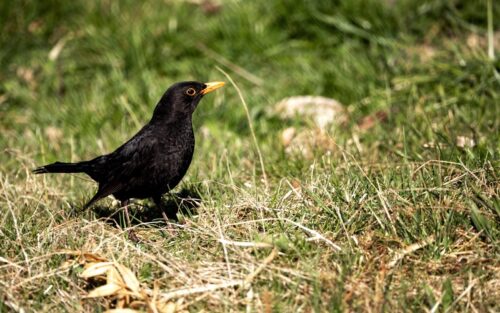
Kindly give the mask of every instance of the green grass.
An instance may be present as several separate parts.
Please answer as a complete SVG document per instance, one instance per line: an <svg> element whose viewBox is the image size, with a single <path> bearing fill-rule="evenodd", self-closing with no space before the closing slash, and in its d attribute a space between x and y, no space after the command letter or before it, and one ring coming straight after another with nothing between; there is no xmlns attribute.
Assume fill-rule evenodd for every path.
<svg viewBox="0 0 500 313"><path fill-rule="evenodd" d="M199 311L296 312L378 311L491 312L499 311L500 125L499 5L492 1L494 61L488 55L487 1L374 1L222 1L220 9L210 13L189 1L69 1L0 2L0 280L0 311L103 311L114 304L110 299L85 299L86 294L93 286L79 276L81 265L66 266L71 257L61 251L69 250L91 252L129 266L146 288L155 285L163 292L248 278L268 257L273 249L220 244L221 237L231 241L271 244L280 252L254 276L250 286L231 287L173 298L180 310ZM96 186L83 175L34 176L28 171L38 165L57 160L81 160L112 151L147 122L159 97L170 84L183 80L226 80L219 68L227 72L243 92L266 172L264 176L241 99L231 84L203 100L194 117L197 145L192 166L177 191L197 192L202 200L196 212L181 214L182 225L166 226L161 220L149 221L139 205L134 211L138 236L144 241L137 245L128 240L122 214L118 213L119 225L107 223L106 217L114 212L111 199L102 200L94 211L76 212L93 194ZM347 122L319 132L308 118L282 119L273 108L280 99L296 95L319 95L338 99L346 108ZM308 153L290 152L281 139L283 130L290 127L307 134ZM456 144L461 135L476 142L473 148ZM369 118L376 121L370 128L366 125Z"/></svg>

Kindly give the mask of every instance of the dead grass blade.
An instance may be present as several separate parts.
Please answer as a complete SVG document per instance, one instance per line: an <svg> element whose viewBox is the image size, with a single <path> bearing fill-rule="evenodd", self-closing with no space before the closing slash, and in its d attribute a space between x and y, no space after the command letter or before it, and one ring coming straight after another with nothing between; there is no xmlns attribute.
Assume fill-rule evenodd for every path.
<svg viewBox="0 0 500 313"><path fill-rule="evenodd" d="M436 238L432 235L433 236L430 236L424 240L417 243L412 244L396 253L392 260L386 265L390 268L394 267L395 265L407 255L416 251L434 242Z"/></svg>
<svg viewBox="0 0 500 313"><path fill-rule="evenodd" d="M264 184L267 192L269 189L269 185L265 168L262 154L257 140L250 115L249 109L240 89L236 84L230 75L220 68L218 66L217 68L230 82L236 90L244 107L248 123L251 133L253 140L254 145L259 158L260 163L263 177Z"/></svg>
<svg viewBox="0 0 500 313"><path fill-rule="evenodd" d="M172 299L200 293L204 293L226 288L235 287L243 285L243 280L233 280L222 283L218 284L208 284L200 286L188 288L180 289L165 293L161 293L160 295L163 300L170 300Z"/></svg>
<svg viewBox="0 0 500 313"><path fill-rule="evenodd" d="M269 255L269 256L264 259L263 263L260 264L258 268L244 279L243 284L243 288L247 288L246 289L250 288L251 284L251 283L254 279L264 268L270 264L277 255L279 251L275 248L274 248Z"/></svg>
<svg viewBox="0 0 500 313"><path fill-rule="evenodd" d="M219 239L219 243L220 242L226 245L230 245L234 246L248 248L246 247L259 248L270 248L274 247L273 245L268 243L262 242L244 242L234 241L223 239Z"/></svg>

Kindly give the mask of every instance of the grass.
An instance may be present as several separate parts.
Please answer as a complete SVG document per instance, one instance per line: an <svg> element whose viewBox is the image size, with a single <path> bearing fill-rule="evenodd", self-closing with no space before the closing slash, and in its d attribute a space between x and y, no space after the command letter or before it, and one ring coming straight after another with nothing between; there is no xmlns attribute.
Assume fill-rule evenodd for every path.
<svg viewBox="0 0 500 313"><path fill-rule="evenodd" d="M161 293L249 279L249 285L228 286L171 298L178 310L270 312L376 311L495 312L499 310L500 133L498 5L493 1L295 1L222 1L219 8L182 1L88 1L65 2L53 1L0 3L0 151L0 311L50 312L103 311L114 304L109 298L86 299L85 294L95 286L80 277L82 269L66 251L86 251L130 267L144 287L158 286ZM161 220L146 216L149 201L137 202L134 227L143 242L137 245L128 240L121 211L115 214L111 198L101 201L95 209L80 214L77 209L91 197L96 185L81 175L33 176L29 171L38 165L57 160L80 160L111 151L145 124L162 92L175 81L194 79L204 81L225 79L218 66L236 82L248 107L248 117L236 89L230 84L220 92L205 98L195 114L197 146L191 169L176 191L200 196L200 206L179 216L183 223L166 226ZM347 121L319 132L308 118L282 119L273 108L280 99L296 95L321 95L339 100L346 110ZM290 127L303 134L308 153L287 148L281 133ZM170 204L178 203L182 197L166 196ZM248 121L254 126L255 142ZM117 216L116 223L106 217Z"/></svg>

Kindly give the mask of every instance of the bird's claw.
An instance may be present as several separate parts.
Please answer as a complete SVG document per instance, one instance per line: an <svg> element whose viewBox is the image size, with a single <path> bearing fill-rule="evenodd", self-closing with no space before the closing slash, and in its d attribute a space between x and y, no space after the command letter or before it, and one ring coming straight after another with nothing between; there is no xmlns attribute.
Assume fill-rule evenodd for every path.
<svg viewBox="0 0 500 313"><path fill-rule="evenodd" d="M140 241L140 240L137 236L134 230L130 229L129 231L128 229L128 239L135 243L139 243Z"/></svg>

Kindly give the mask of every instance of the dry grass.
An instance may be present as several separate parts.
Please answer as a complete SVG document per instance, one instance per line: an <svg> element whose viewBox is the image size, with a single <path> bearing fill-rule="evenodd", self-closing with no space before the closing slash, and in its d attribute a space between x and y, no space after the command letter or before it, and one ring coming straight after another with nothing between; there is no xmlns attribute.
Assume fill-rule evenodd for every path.
<svg viewBox="0 0 500 313"><path fill-rule="evenodd" d="M112 1L37 2L16 6L0 1L0 17L5 24L0 36L0 273L0 312L96 312L124 308L153 312L499 312L500 262L499 252L500 196L498 59L496 55L499 32L492 21L499 9L480 1L295 1L270 1L161 1L116 3ZM166 196L167 204L183 208L179 222L166 224L147 200L133 204L133 227L141 243L130 242L123 214L110 199L103 199L91 211L78 211L95 189L94 183L80 175L32 176L30 169L49 162L87 159L113 150L146 122L158 97L170 83L187 79L220 80L224 74L235 83L204 99L194 117L197 145L193 163L177 194ZM284 118L275 107L279 100L297 96L323 96L343 104L336 110L316 110L297 110ZM98 262L110 262L108 272L93 276L87 272ZM111 282L118 285L105 297L100 287ZM183 197L200 198L196 207Z"/></svg>
<svg viewBox="0 0 500 313"><path fill-rule="evenodd" d="M112 296L93 299L85 298L89 291L96 287L78 275L83 271L83 264L76 261L75 252L88 253L125 265L135 273L144 287L156 292L158 298L172 304L168 309L221 311L232 310L269 311L273 307L295 311L301 311L318 303L323 307L335 295L344 307L354 310L373 311L401 309L400 298L411 302L413 297L422 297L422 289L435 300L434 311L445 301L448 309L460 308L479 312L495 307L500 294L500 265L497 248L474 229L452 228L447 239L430 234L423 241L407 244L396 234L369 231L378 223L376 218L366 223L361 233L347 226L366 212L365 206L372 201L392 204L370 213L393 222L411 208L393 204L409 202L408 192L423 193L421 189L407 190L386 189L369 196L355 195L356 188L348 188L353 198L360 197L359 206L348 219L339 215L349 212L347 207L336 208L341 226L335 232L322 230L322 209L300 219L294 217L304 204L314 207L316 199L308 191L321 194L325 185L320 174L301 184L300 189L286 182L282 184L281 198L273 201L279 204L271 207L271 197L265 194L256 199L233 186L239 200L223 207L202 201L196 216L184 219L184 223L165 225L161 220L133 225L142 243L136 245L127 238L127 231L91 214L69 215L67 211L71 206L64 189L63 181L32 176L25 165L15 174L1 175L1 208L6 208L0 227L3 239L0 272L4 307L19 311L23 309L42 311L93 311L96 305L111 309L117 303ZM449 174L447 182L456 183L460 177L470 176L487 186L482 173L469 171L445 162L426 162L409 166L413 174L440 166ZM450 280L454 296L449 300L449 291L443 287ZM450 189L444 202L460 196ZM491 192L496 196L499 187L492 186ZM364 172L378 167L362 166ZM443 207L433 210L449 210L443 202ZM460 213L465 209L452 207ZM20 157L20 164L27 161Z"/></svg>

